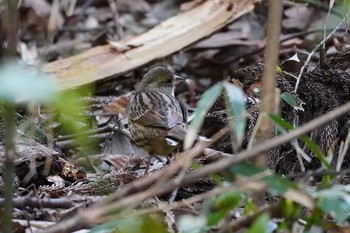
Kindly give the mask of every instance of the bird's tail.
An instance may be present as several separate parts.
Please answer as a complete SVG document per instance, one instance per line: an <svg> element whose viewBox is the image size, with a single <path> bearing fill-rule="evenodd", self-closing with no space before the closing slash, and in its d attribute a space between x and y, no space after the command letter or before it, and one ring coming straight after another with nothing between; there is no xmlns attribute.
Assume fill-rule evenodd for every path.
<svg viewBox="0 0 350 233"><path fill-rule="evenodd" d="M167 132L166 140L168 145L175 146L176 146L181 142L183 141L186 135L186 133L187 125L183 124L178 124L180 125L177 125Z"/></svg>

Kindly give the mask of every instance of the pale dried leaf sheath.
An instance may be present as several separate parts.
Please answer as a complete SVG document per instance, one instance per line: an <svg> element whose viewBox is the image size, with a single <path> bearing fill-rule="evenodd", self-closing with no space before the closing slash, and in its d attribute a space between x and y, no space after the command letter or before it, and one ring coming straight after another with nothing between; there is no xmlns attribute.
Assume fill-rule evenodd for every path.
<svg viewBox="0 0 350 233"><path fill-rule="evenodd" d="M141 46L129 50L124 53L119 53L114 50L111 45L99 46L86 51L80 54L71 57L46 64L43 68L45 72L50 73L56 76L61 84L63 89L69 89L74 88L113 76L117 76L149 62L157 58L166 56L179 50L211 34L222 27L243 15L253 10L254 4L260 0L220 1L209 0L187 12L182 13L163 22L149 31L122 42L123 44L130 45L136 44Z"/></svg>

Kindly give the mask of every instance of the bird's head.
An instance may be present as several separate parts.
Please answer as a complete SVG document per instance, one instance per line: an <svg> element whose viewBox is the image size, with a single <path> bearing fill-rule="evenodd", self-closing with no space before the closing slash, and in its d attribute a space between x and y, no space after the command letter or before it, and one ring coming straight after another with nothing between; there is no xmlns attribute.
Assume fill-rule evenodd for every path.
<svg viewBox="0 0 350 233"><path fill-rule="evenodd" d="M174 75L172 72L165 67L161 66L156 66L148 71L143 77L138 86L137 91L151 91L156 90L166 92L166 93L174 95L175 82L183 79L182 77Z"/></svg>

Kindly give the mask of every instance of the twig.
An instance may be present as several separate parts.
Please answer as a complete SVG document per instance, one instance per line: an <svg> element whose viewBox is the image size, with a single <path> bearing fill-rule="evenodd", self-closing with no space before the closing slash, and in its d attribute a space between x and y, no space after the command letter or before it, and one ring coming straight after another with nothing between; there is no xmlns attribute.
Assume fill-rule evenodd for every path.
<svg viewBox="0 0 350 233"><path fill-rule="evenodd" d="M177 208L185 207L197 202L199 202L217 195L222 194L234 189L234 190L247 192L248 191L262 191L261 189L259 190L259 186L255 185L255 181L256 182L272 174L272 171L266 170L262 172L249 177L245 177L235 182L223 187L217 187L211 190L183 200L176 202L163 203L162 207L156 206L139 210L132 214L139 215L153 213L157 211L160 211L164 209L169 210L173 210Z"/></svg>
<svg viewBox="0 0 350 233"><path fill-rule="evenodd" d="M347 151L348 151L350 140L350 130L348 130L348 133L344 144L342 144L343 146L341 150L339 150L338 160L337 161L336 170L338 171L340 170L343 163L344 159L345 156Z"/></svg>
<svg viewBox="0 0 350 233"><path fill-rule="evenodd" d="M288 174L285 176L289 179L300 178L307 178L315 176L334 175L339 175L341 176L350 174L350 170L347 168L340 170L326 170L322 169L305 171L306 172L300 172Z"/></svg>
<svg viewBox="0 0 350 233"><path fill-rule="evenodd" d="M108 2L112 12L114 25L115 28L115 32L119 40L121 40L123 37L124 33L122 27L120 23L119 15L117 5L117 0L108 0Z"/></svg>
<svg viewBox="0 0 350 233"><path fill-rule="evenodd" d="M100 128L95 129L87 130L86 131L73 134L65 135L59 135L57 139L59 140L57 141L64 141L78 138L79 137L86 136L90 136L98 134L110 132L112 131L114 127L112 124L109 124L105 126Z"/></svg>
<svg viewBox="0 0 350 233"><path fill-rule="evenodd" d="M73 148L71 147L78 146L79 144L79 139L67 139L69 140L59 141L56 144L62 149ZM105 140L109 135L110 137L110 133L102 133L100 134L87 136L86 140L97 140L95 139L101 140Z"/></svg>
<svg viewBox="0 0 350 233"><path fill-rule="evenodd" d="M13 198L13 206L20 209L25 209L26 207L41 208L59 208L66 209L70 208L74 206L74 203L70 200L66 198L57 198L47 199L49 198L44 199L25 197L21 197L19 198ZM5 203L5 199L4 198L0 198L0 207L4 207Z"/></svg>

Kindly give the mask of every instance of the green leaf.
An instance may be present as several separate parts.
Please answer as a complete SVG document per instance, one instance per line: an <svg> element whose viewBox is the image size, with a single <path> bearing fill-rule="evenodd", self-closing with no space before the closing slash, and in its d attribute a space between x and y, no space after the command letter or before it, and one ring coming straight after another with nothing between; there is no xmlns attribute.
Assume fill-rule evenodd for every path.
<svg viewBox="0 0 350 233"><path fill-rule="evenodd" d="M14 63L9 63L2 66L0 70L0 99L9 103L13 103L14 104L21 101L29 101L38 103L47 102L54 98L58 92L57 85L53 80L43 73L36 71L31 71L27 69L22 68L18 66Z"/></svg>
<svg viewBox="0 0 350 233"><path fill-rule="evenodd" d="M282 76L283 78L283 72L281 67L277 65L276 69L277 73L278 74Z"/></svg>
<svg viewBox="0 0 350 233"><path fill-rule="evenodd" d="M283 199L281 203L283 205L281 209L282 210L283 216L285 220L290 219L292 219L296 217L300 214L301 206L298 204L289 199Z"/></svg>
<svg viewBox="0 0 350 233"><path fill-rule="evenodd" d="M227 192L207 201L204 206L203 211L202 210L203 215L207 216L207 222L208 226L212 226L215 225L221 220L227 216L231 210L237 207L241 201L243 197L243 193L239 191L235 190L231 190Z"/></svg>
<svg viewBox="0 0 350 233"><path fill-rule="evenodd" d="M331 166L326 159L326 157L318 147L307 135L304 135L300 137L300 140L304 142L310 149L320 161L323 167L327 169L327 170L331 169ZM285 121L278 116L273 114L269 114L270 119L274 122L279 130L283 132L283 129L290 131L291 130L295 128L289 123L290 122Z"/></svg>
<svg viewBox="0 0 350 233"><path fill-rule="evenodd" d="M305 105L305 102L303 101L294 94L287 92L285 92L281 94L282 99L288 104L296 110L299 110L304 111L303 105Z"/></svg>
<svg viewBox="0 0 350 233"><path fill-rule="evenodd" d="M164 233L168 232L166 227L163 221L163 217L158 214L150 214L152 215L133 216L131 215L120 218L116 220L105 223L97 226L90 230L90 233L112 232L117 233L141 233L139 232L148 233Z"/></svg>
<svg viewBox="0 0 350 233"><path fill-rule="evenodd" d="M82 103L79 98L81 96L80 91L84 89L84 94L89 91L87 88L66 92L59 91L59 86L53 77L47 75L37 70L31 70L28 68L22 68L13 62L2 65L0 69L0 101L5 103L16 104L22 101L27 101L32 103L36 103L48 108L50 112L55 110L60 117L58 119L63 127L65 132L74 134L82 132L82 125L87 126L86 118L79 111L82 107ZM85 140L77 138L81 145L87 144Z"/></svg>
<svg viewBox="0 0 350 233"><path fill-rule="evenodd" d="M249 233L268 233L273 232L276 228L277 230L277 224L272 222L270 222L270 218L268 214L264 213L257 218L249 229L244 232Z"/></svg>
<svg viewBox="0 0 350 233"><path fill-rule="evenodd" d="M274 195L283 195L289 188L293 189L297 189L296 185L292 182L288 180L277 174L272 174L272 175L262 178L262 181L266 182L269 186L269 192ZM228 170L231 174L234 173L249 177L255 175L264 171L263 169L252 164L246 163L242 163L234 166L231 166Z"/></svg>
<svg viewBox="0 0 350 233"><path fill-rule="evenodd" d="M322 225L323 221L323 217L324 213L318 208L314 208L311 213L312 214L307 217L307 225L305 227L305 232L308 233L312 233L314 232L309 230L320 225Z"/></svg>
<svg viewBox="0 0 350 233"><path fill-rule="evenodd" d="M320 209L328 213L333 216L338 224L342 223L349 217L350 213L350 204L342 199L335 198L331 197L326 197L326 196L319 199L318 206Z"/></svg>
<svg viewBox="0 0 350 233"><path fill-rule="evenodd" d="M348 13L350 10L350 0L343 0L342 13L343 17L345 17Z"/></svg>
<svg viewBox="0 0 350 233"><path fill-rule="evenodd" d="M278 73L282 73L282 68L281 67L277 65L276 70Z"/></svg>
<svg viewBox="0 0 350 233"><path fill-rule="evenodd" d="M297 186L292 182L286 179L279 175L275 174L272 175L264 179L269 186L269 192L273 195L284 195L284 194L289 188L293 189L297 189Z"/></svg>
<svg viewBox="0 0 350 233"><path fill-rule="evenodd" d="M201 215L197 216L187 215L181 215L176 222L176 225L179 233L197 233L206 232L205 229L208 228L207 225L207 220L205 216Z"/></svg>
<svg viewBox="0 0 350 233"><path fill-rule="evenodd" d="M82 103L80 99L80 96L86 95L87 89L81 88L83 89L76 89L72 91L66 92L61 92L53 98L52 103L53 107L57 110L60 115L59 119L63 126L65 131L68 133L77 133L81 132L83 127L87 126L86 118L80 110L83 108Z"/></svg>
<svg viewBox="0 0 350 233"><path fill-rule="evenodd" d="M350 186L342 185L333 185L331 188L322 190L318 192L317 193L316 195L318 198L317 206L322 210L328 213L335 218L336 222L339 224L343 223L350 215L350 199L349 190Z"/></svg>
<svg viewBox="0 0 350 233"><path fill-rule="evenodd" d="M213 173L215 174L211 174L210 177L213 181L215 181L218 186L221 186L223 182L222 181L222 177L220 175Z"/></svg>
<svg viewBox="0 0 350 233"><path fill-rule="evenodd" d="M228 117L230 123L233 130L233 131L239 146L242 142L244 138L246 123L246 106L245 97L243 91L239 88L232 84L226 81L223 83L226 93L226 110Z"/></svg>
<svg viewBox="0 0 350 233"><path fill-rule="evenodd" d="M201 98L198 102L196 111L194 117L194 118L191 122L189 129L184 142L184 147L185 149L189 149L193 144L197 137L199 131L203 123L206 114L215 101L221 93L223 88L223 83L221 82L216 84L210 88L203 94Z"/></svg>
<svg viewBox="0 0 350 233"><path fill-rule="evenodd" d="M250 197L244 204L243 213L245 215L252 213L252 214L256 214L258 213L258 209Z"/></svg>
<svg viewBox="0 0 350 233"><path fill-rule="evenodd" d="M190 166L191 169L196 170L197 170L202 167L202 165L196 162L192 162Z"/></svg>
<svg viewBox="0 0 350 233"><path fill-rule="evenodd" d="M248 163L246 162L242 162L242 163L235 165L229 167L228 171L232 174L239 174L248 177L255 175L264 171L263 169L253 164Z"/></svg>

